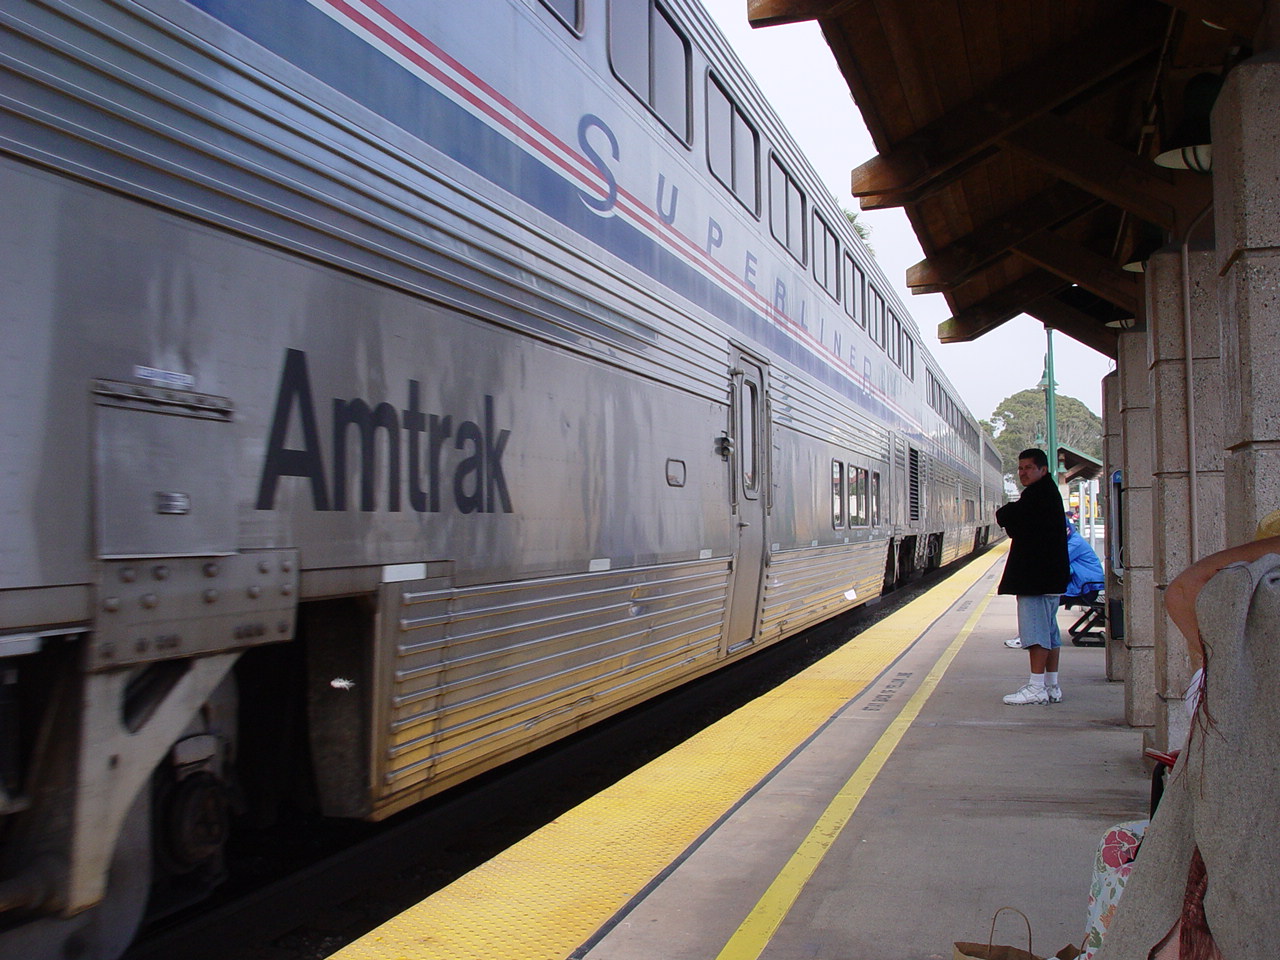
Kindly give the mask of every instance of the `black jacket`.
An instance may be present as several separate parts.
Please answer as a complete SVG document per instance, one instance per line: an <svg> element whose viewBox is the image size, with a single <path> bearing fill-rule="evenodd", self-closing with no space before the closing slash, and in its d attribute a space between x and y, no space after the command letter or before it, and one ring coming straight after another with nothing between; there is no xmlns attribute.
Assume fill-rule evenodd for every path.
<svg viewBox="0 0 1280 960"><path fill-rule="evenodd" d="M1050 473L1025 488L1019 500L1004 505L996 511L996 521L1011 537L1012 543L998 590L1000 594L1029 595L1060 594L1065 591L1070 578L1065 517L1062 498Z"/></svg>

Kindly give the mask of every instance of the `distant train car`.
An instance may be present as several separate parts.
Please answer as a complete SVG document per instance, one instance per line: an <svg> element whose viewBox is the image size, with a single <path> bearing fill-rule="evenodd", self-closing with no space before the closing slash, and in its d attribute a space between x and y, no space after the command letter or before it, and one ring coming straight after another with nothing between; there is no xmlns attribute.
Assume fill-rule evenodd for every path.
<svg viewBox="0 0 1280 960"><path fill-rule="evenodd" d="M997 462L875 264L694 0L471 0L466 5L382 0L11 0L0 11L0 244L0 438L0 956L29 959L116 957L143 918L194 901L222 879L232 822L268 823L294 808L374 820L876 596L914 574L985 546L1002 486Z"/></svg>

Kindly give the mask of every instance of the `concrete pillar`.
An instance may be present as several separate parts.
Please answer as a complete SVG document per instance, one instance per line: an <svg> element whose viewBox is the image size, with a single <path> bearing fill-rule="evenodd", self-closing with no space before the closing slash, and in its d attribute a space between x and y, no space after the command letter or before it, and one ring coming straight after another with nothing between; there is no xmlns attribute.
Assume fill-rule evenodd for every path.
<svg viewBox="0 0 1280 960"><path fill-rule="evenodd" d="M1223 279L1222 327L1224 376L1230 385L1224 406L1226 513L1226 541L1232 545L1251 539L1258 520L1280 506L1280 228L1280 78L1280 53L1272 51L1240 64L1228 74L1213 113L1214 189L1218 269Z"/></svg>
<svg viewBox="0 0 1280 960"><path fill-rule="evenodd" d="M1165 611L1163 594L1169 582L1199 557L1224 548L1223 446L1221 424L1224 393L1221 366L1216 254L1211 244L1188 252L1190 286L1184 286L1181 248L1166 248L1148 259L1145 278L1154 444L1152 554L1156 609L1153 624L1155 723L1150 745L1163 749L1178 748L1186 739L1189 721L1181 702L1191 674L1186 644ZM1191 500L1194 487L1197 520L1193 530ZM1191 341L1189 352L1185 331L1190 311ZM1194 457L1188 447L1194 434ZM1193 383L1188 391L1188 369Z"/></svg>
<svg viewBox="0 0 1280 960"><path fill-rule="evenodd" d="M1154 623L1156 611L1152 547L1154 442L1147 340L1145 326L1123 331L1119 337L1117 366L1122 460L1124 571L1125 719L1132 727L1144 729L1144 740L1156 723L1156 698L1154 678Z"/></svg>
<svg viewBox="0 0 1280 960"><path fill-rule="evenodd" d="M1113 519L1118 514L1112 501L1111 476L1114 471L1121 469L1123 461L1121 430L1119 373L1114 370L1102 379L1103 413L1103 475L1100 482L1101 501L1107 525L1107 536L1102 544L1104 568L1106 572L1106 595L1109 607L1116 601L1123 602L1123 580L1115 567L1116 551L1111 548L1118 542L1122 531L1112 528ZM1110 608L1108 614L1106 652L1106 676L1111 681L1125 681L1128 659L1124 638L1123 622L1112 621Z"/></svg>

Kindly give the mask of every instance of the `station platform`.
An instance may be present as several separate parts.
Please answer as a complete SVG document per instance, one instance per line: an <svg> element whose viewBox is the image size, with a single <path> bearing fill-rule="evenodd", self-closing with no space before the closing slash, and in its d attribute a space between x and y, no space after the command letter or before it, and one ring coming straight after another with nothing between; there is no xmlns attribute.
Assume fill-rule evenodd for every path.
<svg viewBox="0 0 1280 960"><path fill-rule="evenodd" d="M997 548L978 558L778 688L730 715L339 952L333 960L756 960L945 960L956 940L984 941L997 908L1018 907L1033 923L1035 953L1046 956L1082 939L1093 858L1107 826L1146 815L1150 785L1141 757L1141 735L1123 724L1123 685L1106 681L1102 648L1063 646L1061 704L1008 706L1000 699L1027 681L1028 655L1002 643L1016 633L1015 601L995 594L1005 550ZM1025 946L1026 931L1017 915L1005 913L997 941ZM1075 613L1059 612L1064 638Z"/></svg>

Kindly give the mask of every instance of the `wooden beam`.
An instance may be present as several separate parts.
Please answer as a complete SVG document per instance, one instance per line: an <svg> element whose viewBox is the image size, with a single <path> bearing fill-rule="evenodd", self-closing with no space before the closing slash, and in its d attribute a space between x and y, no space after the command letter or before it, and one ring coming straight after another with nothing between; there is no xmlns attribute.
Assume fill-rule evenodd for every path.
<svg viewBox="0 0 1280 960"><path fill-rule="evenodd" d="M906 275L907 286L916 294L944 292L957 286L1008 253L1017 244L1039 232L1055 227L1099 205L1101 201L1091 194L1067 183L1061 183L1019 204L1016 208L985 224L972 233L953 241L950 245L908 269Z"/></svg>
<svg viewBox="0 0 1280 960"><path fill-rule="evenodd" d="M1106 258L1073 241L1051 231L1044 231L1022 241L1013 248L1014 252L1045 270L1081 287L1131 313L1138 312L1142 289L1134 274L1125 272Z"/></svg>
<svg viewBox="0 0 1280 960"><path fill-rule="evenodd" d="M875 210L914 205L940 192L971 169L984 162L999 151L999 146L991 146L976 153L962 161L952 165L946 173L930 180L918 187L908 191L890 194L868 195L859 197L860 208L866 210Z"/></svg>
<svg viewBox="0 0 1280 960"><path fill-rule="evenodd" d="M1237 36L1252 41L1261 23L1264 11L1263 4L1257 0L1159 0L1172 8L1180 10L1193 17L1227 29Z"/></svg>
<svg viewBox="0 0 1280 960"><path fill-rule="evenodd" d="M1118 331L1107 327L1096 318L1050 295L1027 305L1024 312L1052 328L1060 331L1088 347L1112 359L1117 359L1118 349Z"/></svg>
<svg viewBox="0 0 1280 960"><path fill-rule="evenodd" d="M1133 11L1106 22L1101 28L1038 57L1034 65L1001 77L981 95L953 109L852 171L852 193L856 196L899 194L914 190L1000 140L1023 124L1092 88L1159 47L1168 13L1156 5L1142 5Z"/></svg>
<svg viewBox="0 0 1280 960"><path fill-rule="evenodd" d="M1166 169L1062 117L1052 114L1036 119L1005 138L1003 143L1059 177L1160 228L1181 235L1212 199L1212 178L1192 171Z"/></svg>
<svg viewBox="0 0 1280 960"><path fill-rule="evenodd" d="M1179 195L1172 172L1080 126L1055 115L1046 115L1032 121L1005 137L1003 143L1065 180L1163 229L1171 231L1176 228Z"/></svg>
<svg viewBox="0 0 1280 960"><path fill-rule="evenodd" d="M994 293L984 300L966 307L938 326L938 336L942 343L971 341L1024 312L1028 304L1057 292L1069 285L1061 277L1043 270L1036 270Z"/></svg>
<svg viewBox="0 0 1280 960"><path fill-rule="evenodd" d="M851 5L851 0L747 0L747 20L753 28L808 21L841 14L842 9Z"/></svg>

